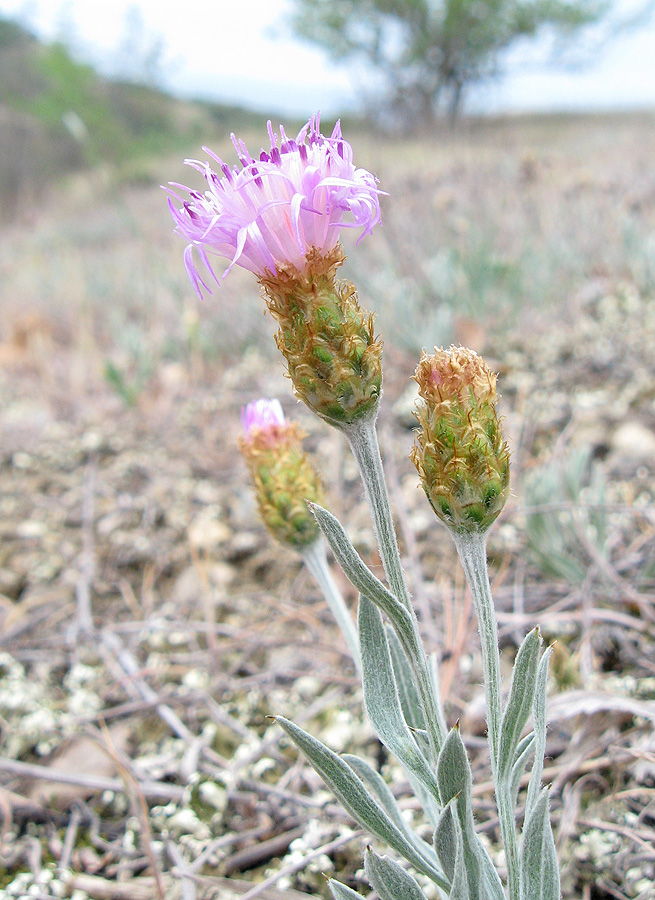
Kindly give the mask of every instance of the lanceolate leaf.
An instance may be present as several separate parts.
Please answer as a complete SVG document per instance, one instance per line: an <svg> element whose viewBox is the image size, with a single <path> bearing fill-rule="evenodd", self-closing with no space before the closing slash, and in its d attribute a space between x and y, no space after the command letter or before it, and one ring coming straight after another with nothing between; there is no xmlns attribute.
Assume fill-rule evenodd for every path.
<svg viewBox="0 0 655 900"><path fill-rule="evenodd" d="M440 868L438 858L430 845L409 828L391 791L381 776L365 761L353 755L344 754L341 758L349 765L377 800L392 821L423 857L436 869Z"/></svg>
<svg viewBox="0 0 655 900"><path fill-rule="evenodd" d="M409 613L405 608L370 571L357 553L340 523L330 512L315 504L309 504L318 524L326 538L340 566L355 588L375 603L390 619L405 651L416 655L419 650L416 636Z"/></svg>
<svg viewBox="0 0 655 900"><path fill-rule="evenodd" d="M330 878L328 885L334 899L335 900L363 900L362 895L343 884Z"/></svg>
<svg viewBox="0 0 655 900"><path fill-rule="evenodd" d="M442 872L429 863L416 849L392 821L380 805L366 791L363 784L348 765L339 757L323 744L285 718L279 716L275 719L307 757L312 765L335 794L348 813L361 825L398 852L419 871L423 873L441 887L448 888L449 884Z"/></svg>
<svg viewBox="0 0 655 900"><path fill-rule="evenodd" d="M434 688L428 668L427 661L415 618L409 610L385 588L383 584L373 575L360 558L338 520L330 512L315 504L309 504L311 509L337 560L353 585L387 615L415 674L417 688L425 714L426 724L435 759L445 738L445 725L435 697Z"/></svg>
<svg viewBox="0 0 655 900"><path fill-rule="evenodd" d="M515 760L515 754L524 728L532 708L541 642L539 632L536 627L526 636L516 656L508 700L502 720L498 767L499 780L505 779L509 776Z"/></svg>
<svg viewBox="0 0 655 900"><path fill-rule="evenodd" d="M555 844L549 817L549 801L548 792L545 788L539 797L532 813L525 826L521 848L520 861L521 896L527 900L534 898L541 900L561 900L559 871Z"/></svg>
<svg viewBox="0 0 655 900"><path fill-rule="evenodd" d="M521 740L515 754L516 760L512 769L511 778L511 795L515 805L517 798L521 780L525 771L527 761L534 750L535 742L535 734L532 732Z"/></svg>
<svg viewBox="0 0 655 900"><path fill-rule="evenodd" d="M415 730L425 730L425 722L419 696L412 671L404 651L393 629L387 627L386 631L392 658L393 668L402 708L403 714L408 725Z"/></svg>
<svg viewBox="0 0 655 900"><path fill-rule="evenodd" d="M380 857L368 848L366 852L364 862L366 875L371 885L382 900L426 900L425 895L414 878L395 861L386 856Z"/></svg>
<svg viewBox="0 0 655 900"><path fill-rule="evenodd" d="M437 855L447 877L453 882L458 856L461 860L463 850L461 846L461 830L453 812L453 800L443 809L434 834L434 844Z"/></svg>
<svg viewBox="0 0 655 900"><path fill-rule="evenodd" d="M449 896L449 900L471 900L471 896L468 885L468 878L464 858L464 848L461 840L457 847L457 852L455 864L455 872Z"/></svg>
<svg viewBox="0 0 655 900"><path fill-rule="evenodd" d="M466 752L458 728L453 728L449 734L440 754L437 769L437 778L444 806L453 801L462 835L463 863L467 876L467 886L470 900L506 900L500 880L490 859L475 831L472 807L472 775Z"/></svg>
<svg viewBox="0 0 655 900"><path fill-rule="evenodd" d="M362 595L359 604L358 623L365 706L370 720L383 743L406 769L418 779L438 800L439 792L436 779L420 751L403 717L392 666L389 648L380 612L372 602Z"/></svg>
<svg viewBox="0 0 655 900"><path fill-rule="evenodd" d="M533 811L540 793L547 734L546 729L546 700L548 681L548 668L552 650L549 646L544 653L540 662L537 674L533 710L535 741L535 756L528 791L525 816L527 821Z"/></svg>

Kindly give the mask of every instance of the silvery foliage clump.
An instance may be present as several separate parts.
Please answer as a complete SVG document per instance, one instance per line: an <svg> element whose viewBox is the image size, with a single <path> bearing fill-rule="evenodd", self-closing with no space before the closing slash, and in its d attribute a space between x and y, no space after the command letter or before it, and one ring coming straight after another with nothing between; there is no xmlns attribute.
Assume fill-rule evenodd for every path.
<svg viewBox="0 0 655 900"><path fill-rule="evenodd" d="M497 629L487 570L485 532L452 533L478 613L484 670L491 765L506 863L503 882L475 829L472 773L458 725L448 729L439 697L437 660L427 658L402 572L377 445L374 420L344 430L359 464L390 588L386 587L364 564L337 518L320 506L312 506L317 522L344 572L359 592L358 629L364 698L367 714L382 743L402 766L433 830L432 844L410 829L389 787L369 763L353 755L338 756L321 742L285 718L276 717L279 724L299 748L355 821L438 888L440 896L461 900L560 900L559 868L549 814L549 792L541 786L546 742L546 697L550 649L544 651L538 628L529 632L517 652L508 693L503 703L501 694ZM399 861L366 849L365 872L372 887L383 900L423 900L426 896L415 877ZM517 826L518 789L529 766L530 772L523 822ZM335 900L353 900L361 895L333 879L329 886ZM530 718L533 729L524 734Z"/></svg>

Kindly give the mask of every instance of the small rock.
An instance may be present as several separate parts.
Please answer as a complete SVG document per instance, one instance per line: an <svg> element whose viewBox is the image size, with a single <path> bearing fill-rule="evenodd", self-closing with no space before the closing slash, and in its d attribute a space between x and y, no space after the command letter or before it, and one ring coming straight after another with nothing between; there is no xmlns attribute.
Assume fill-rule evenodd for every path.
<svg viewBox="0 0 655 900"><path fill-rule="evenodd" d="M17 599L26 583L25 577L25 573L18 573L5 568L0 568L0 593L14 600Z"/></svg>
<svg viewBox="0 0 655 900"><path fill-rule="evenodd" d="M189 526L188 531L189 543L195 548L207 551L215 548L230 538L231 532L225 523L216 518L216 511L208 508L197 515Z"/></svg>
<svg viewBox="0 0 655 900"><path fill-rule="evenodd" d="M611 448L619 456L650 463L655 467L655 432L638 422L624 422L614 433L611 438Z"/></svg>
<svg viewBox="0 0 655 900"><path fill-rule="evenodd" d="M243 531L234 535L226 550L225 557L229 561L233 562L244 559L252 555L259 549L262 539L261 535L254 532Z"/></svg>
<svg viewBox="0 0 655 900"><path fill-rule="evenodd" d="M415 408L418 397L418 386L413 380L410 385L404 392L396 402L393 407L393 413L400 426L410 429L417 427L417 420L413 413Z"/></svg>

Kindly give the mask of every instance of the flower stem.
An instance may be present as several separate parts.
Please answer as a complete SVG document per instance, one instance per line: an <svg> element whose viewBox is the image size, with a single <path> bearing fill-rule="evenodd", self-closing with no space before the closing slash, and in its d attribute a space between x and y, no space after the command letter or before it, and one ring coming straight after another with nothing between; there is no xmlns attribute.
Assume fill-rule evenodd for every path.
<svg viewBox="0 0 655 900"><path fill-rule="evenodd" d="M383 469L374 417L365 416L351 424L342 427L359 468L365 493L371 512L375 532L385 573L392 592L409 610L413 609L402 566Z"/></svg>
<svg viewBox="0 0 655 900"><path fill-rule="evenodd" d="M332 613L345 639L356 666L359 672L361 668L357 629L340 591L333 578L328 565L325 544L321 538L301 549L301 555L305 564L319 586Z"/></svg>
<svg viewBox="0 0 655 900"><path fill-rule="evenodd" d="M462 564L477 613L481 640L482 656L487 709L488 729L492 774L494 779L501 834L506 856L510 900L519 900L520 883L516 827L509 778L498 779L498 767L502 714L500 678L500 657L496 617L488 574L486 554L486 533L462 533L451 531Z"/></svg>
<svg viewBox="0 0 655 900"><path fill-rule="evenodd" d="M408 658L417 682L417 687L423 708L432 755L435 764L446 737L447 727L442 707L437 697L436 686L431 675L416 615L404 576L384 475L375 425L375 415L357 420L352 424L342 427L357 462L369 507L385 573L393 594L408 610L414 631L413 652L408 652Z"/></svg>

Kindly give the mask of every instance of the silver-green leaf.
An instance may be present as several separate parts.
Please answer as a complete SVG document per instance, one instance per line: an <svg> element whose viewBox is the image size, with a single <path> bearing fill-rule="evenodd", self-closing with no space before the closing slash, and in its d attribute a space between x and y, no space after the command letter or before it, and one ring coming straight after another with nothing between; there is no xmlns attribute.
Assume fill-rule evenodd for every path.
<svg viewBox="0 0 655 900"><path fill-rule="evenodd" d="M393 671L389 648L380 612L374 604L362 594L359 601L358 622L365 708L372 724L383 743L406 769L418 779L438 801L439 791L436 779L420 750L403 716Z"/></svg>
<svg viewBox="0 0 655 900"><path fill-rule="evenodd" d="M328 885L334 900L363 900L362 895L336 880L330 879Z"/></svg>
<svg viewBox="0 0 655 900"><path fill-rule="evenodd" d="M532 732L522 739L517 748L515 756L516 758L513 766L510 781L511 791L510 795L513 799L515 805L516 803L521 781L529 758L534 750L535 742L535 734Z"/></svg>
<svg viewBox="0 0 655 900"><path fill-rule="evenodd" d="M467 877L467 887L470 900L506 900L500 879L484 847L481 843L475 831L472 807L472 775L465 748L457 727L449 733L440 754L437 769L437 777L443 806L453 801L462 835L462 855Z"/></svg>
<svg viewBox="0 0 655 900"><path fill-rule="evenodd" d="M366 876L372 886L382 900L427 900L424 893L414 878L396 862L387 856L379 856L371 850L367 849L364 860L364 864Z"/></svg>
<svg viewBox="0 0 655 900"><path fill-rule="evenodd" d="M393 629L386 627L387 635L393 665L393 669L401 703L403 714L409 726L416 731L425 729L425 720L412 670L406 655Z"/></svg>
<svg viewBox="0 0 655 900"><path fill-rule="evenodd" d="M521 897L525 900L536 898L540 900L561 900L559 869L555 845L549 815L549 798L547 789L543 789L525 826L523 836L520 857L520 871Z"/></svg>
<svg viewBox="0 0 655 900"><path fill-rule="evenodd" d="M461 858L463 852L460 848L461 840L461 831L453 813L453 801L443 809L434 833L434 845L440 863L447 877L453 882L458 858Z"/></svg>
<svg viewBox="0 0 655 900"><path fill-rule="evenodd" d="M542 656L537 673L535 692L533 704L533 712L535 743L535 755L531 774L526 803L526 821L533 812L540 793L547 734L546 723L546 700L548 681L548 670L552 648L548 647Z"/></svg>
<svg viewBox="0 0 655 900"><path fill-rule="evenodd" d="M312 765L337 797L345 809L358 823L398 852L419 871L426 875L438 885L447 888L449 884L442 872L429 863L416 849L392 821L375 799L370 796L359 779L348 765L330 749L284 717L279 716L274 718L307 757Z"/></svg>
<svg viewBox="0 0 655 900"><path fill-rule="evenodd" d="M392 821L416 849L436 869L440 868L439 861L432 847L409 828L391 791L381 776L364 760L349 754L344 754L341 758L349 765L377 800Z"/></svg>
<svg viewBox="0 0 655 900"><path fill-rule="evenodd" d="M529 632L518 651L514 665L509 695L502 720L498 764L498 777L502 780L508 778L514 764L516 751L524 728L532 709L541 643L538 627Z"/></svg>
<svg viewBox="0 0 655 900"><path fill-rule="evenodd" d="M358 554L340 523L330 512L316 504L309 504L310 508L334 555L344 572L356 589L375 603L390 619L405 651L409 651L415 655L418 651L416 634L408 611L371 572Z"/></svg>

